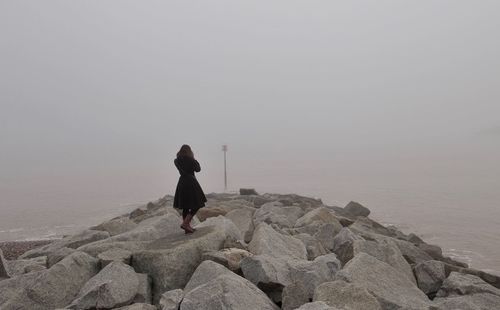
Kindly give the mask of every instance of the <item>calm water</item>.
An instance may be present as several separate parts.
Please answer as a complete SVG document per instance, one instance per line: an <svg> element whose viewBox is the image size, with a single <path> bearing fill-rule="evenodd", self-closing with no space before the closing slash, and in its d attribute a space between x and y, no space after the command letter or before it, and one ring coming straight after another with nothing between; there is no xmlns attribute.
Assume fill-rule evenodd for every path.
<svg viewBox="0 0 500 310"><path fill-rule="evenodd" d="M304 176L305 171L297 167L280 173L269 174L264 177L258 173L247 173L244 178L232 178L241 186L255 186L259 192L297 193L320 198L327 204L343 206L351 200L359 201L372 210L372 217L386 224L393 224L408 232L414 232L422 236L427 242L440 245L448 255L464 260L474 267L500 274L500 194L498 182L493 178L450 177L414 178L387 174L383 178L362 176L356 177L338 170L335 174L309 171L307 177ZM2 198L0 225L0 240L11 240L49 238L71 233L133 209L137 204L156 199L168 191L162 192L162 187L154 182L131 191L126 188L109 190L95 188L91 191L71 191L61 186L59 193L56 189L47 190L43 186L31 191L3 191ZM200 182L205 185L206 191L219 190L216 185L211 188L211 180L200 174ZM167 182L170 189L175 185L175 174Z"/></svg>

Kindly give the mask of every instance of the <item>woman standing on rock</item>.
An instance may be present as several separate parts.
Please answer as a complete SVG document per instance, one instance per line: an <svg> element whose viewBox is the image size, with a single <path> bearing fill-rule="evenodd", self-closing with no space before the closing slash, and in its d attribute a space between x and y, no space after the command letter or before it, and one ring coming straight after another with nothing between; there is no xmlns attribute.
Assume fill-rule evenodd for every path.
<svg viewBox="0 0 500 310"><path fill-rule="evenodd" d="M195 172L200 172L201 168L199 162L194 157L194 155L189 145L183 145L177 154L177 158L173 161L179 171L180 175L175 194L174 201L174 207L182 210L183 221L180 228L184 229L186 234L195 232L189 223L200 208L204 207L207 200L201 187L195 176Z"/></svg>

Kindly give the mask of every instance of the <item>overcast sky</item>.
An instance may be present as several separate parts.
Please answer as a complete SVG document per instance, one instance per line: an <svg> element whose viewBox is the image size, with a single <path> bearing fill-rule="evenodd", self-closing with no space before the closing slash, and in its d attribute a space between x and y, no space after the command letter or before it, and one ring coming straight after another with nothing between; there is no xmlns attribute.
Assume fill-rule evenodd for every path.
<svg viewBox="0 0 500 310"><path fill-rule="evenodd" d="M201 179L206 191L220 191L222 187L222 144L229 144L230 186L258 186L261 180L281 181L285 190L298 191L299 183L286 184L290 175L306 178L325 172L332 174L342 170L342 175L398 171L408 166L445 167L486 172L495 171L500 148L500 1L464 1L156 1L36 1L2 0L0 5L0 191L3 196L25 195L41 190L55 195L60 191L68 195L106 195L111 192L125 201L154 198L174 190L177 174L171 161L182 143L191 144L202 165Z"/></svg>

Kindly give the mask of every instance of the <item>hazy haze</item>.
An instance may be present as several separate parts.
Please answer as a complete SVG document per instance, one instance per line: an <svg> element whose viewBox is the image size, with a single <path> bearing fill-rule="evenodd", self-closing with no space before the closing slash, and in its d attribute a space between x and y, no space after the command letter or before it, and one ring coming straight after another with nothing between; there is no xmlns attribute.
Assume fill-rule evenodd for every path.
<svg viewBox="0 0 500 310"><path fill-rule="evenodd" d="M90 209L153 199L173 191L178 176L172 162L179 145L190 143L202 165L200 181L207 192L223 190L221 144L229 144L229 187L252 186L261 191L295 192L322 196L326 202L343 204L351 199L360 200L375 208L391 201L378 190L398 192L398 205L425 205L428 191L443 191L472 208L472 202L487 198L488 212L498 210L500 176L500 1L100 1L4 1L0 5L0 210L13 228L20 220L37 226L36 215L57 210L58 214L82 214Z"/></svg>

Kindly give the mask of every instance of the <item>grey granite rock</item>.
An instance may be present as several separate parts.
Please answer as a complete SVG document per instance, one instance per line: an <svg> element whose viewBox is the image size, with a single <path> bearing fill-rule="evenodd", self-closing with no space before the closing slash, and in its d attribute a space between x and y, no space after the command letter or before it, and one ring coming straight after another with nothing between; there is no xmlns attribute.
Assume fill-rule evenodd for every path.
<svg viewBox="0 0 500 310"><path fill-rule="evenodd" d="M275 257L286 257L290 259L307 259L307 251L302 241L292 237L281 234L277 232L267 224L261 223L255 230L253 238L249 245L249 251L256 255L267 255Z"/></svg>
<svg viewBox="0 0 500 310"><path fill-rule="evenodd" d="M159 302L159 310L178 310L181 302L184 296L184 293L182 289L178 289L174 290L168 291L163 294L162 295Z"/></svg>
<svg viewBox="0 0 500 310"><path fill-rule="evenodd" d="M418 286L422 291L428 295L435 294L440 288L445 278L446 278L445 266L444 262L432 260L419 263L413 268L414 272L417 282Z"/></svg>
<svg viewBox="0 0 500 310"><path fill-rule="evenodd" d="M341 280L331 282L325 282L317 287L314 294L314 301L322 301L331 306L341 309L348 309L379 310L383 310L375 297L365 288L356 284L346 282Z"/></svg>
<svg viewBox="0 0 500 310"><path fill-rule="evenodd" d="M124 306L130 304L137 293L139 284L139 279L133 268L120 262L113 262L109 264L83 286L77 297L68 308L81 310L86 309L109 309Z"/></svg>
<svg viewBox="0 0 500 310"><path fill-rule="evenodd" d="M398 270L368 254L361 252L346 264L342 270L337 273L336 279L352 283L365 288L368 292L376 297L383 308L391 309L404 308L423 308L428 307L432 304L425 294L411 281L407 277L404 273Z"/></svg>
<svg viewBox="0 0 500 310"><path fill-rule="evenodd" d="M370 210L359 203L352 201L351 200L344 208L344 210L348 215L353 216L361 216L368 217L370 213Z"/></svg>

